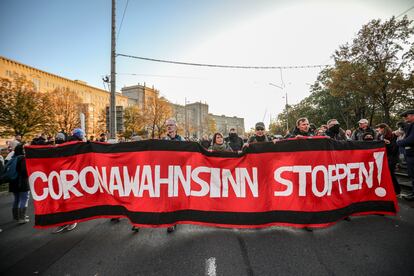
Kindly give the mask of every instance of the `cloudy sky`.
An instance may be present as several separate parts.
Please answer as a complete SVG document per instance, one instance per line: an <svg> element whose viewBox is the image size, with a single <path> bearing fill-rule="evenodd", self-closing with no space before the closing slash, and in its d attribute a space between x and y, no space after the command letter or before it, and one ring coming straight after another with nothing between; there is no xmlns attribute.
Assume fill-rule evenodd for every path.
<svg viewBox="0 0 414 276"><path fill-rule="evenodd" d="M341 45L352 40L362 25L379 18L385 20L409 10L405 15L414 20L414 3L409 0L394 0L334 1L314 0L300 1L268 0L157 1L117 0L117 7L117 53L150 58L195 63L247 66L295 66L332 64L331 54ZM0 55L46 71L72 79L83 80L96 87L103 88L102 77L110 73L110 44L111 0L36 0L0 0ZM267 124L283 110L287 93L289 105L297 103L309 94L309 87L315 80L320 68L272 70L208 68L158 63L119 56L117 60L117 89L138 83L153 86L164 96L174 103L181 103L199 101L209 103L209 112L220 115L244 117L247 130L258 121L263 121ZM284 90L268 84L285 84Z"/></svg>

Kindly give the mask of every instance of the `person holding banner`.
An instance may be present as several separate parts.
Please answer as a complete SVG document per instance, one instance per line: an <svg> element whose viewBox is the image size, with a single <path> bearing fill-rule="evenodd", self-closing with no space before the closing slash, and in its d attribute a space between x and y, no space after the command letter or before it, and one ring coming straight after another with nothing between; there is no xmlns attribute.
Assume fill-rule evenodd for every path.
<svg viewBox="0 0 414 276"><path fill-rule="evenodd" d="M401 117L404 117L404 119L407 124L405 130L405 137L397 142L397 145L405 149L405 157L407 165L408 174L412 183L412 192L408 195L403 198L409 201L414 201L414 109L410 109L400 114Z"/></svg>
<svg viewBox="0 0 414 276"><path fill-rule="evenodd" d="M304 118L299 118L296 122L296 126L292 133L290 133L284 138L305 138L310 136L314 136L313 132L310 130L310 126L309 122L307 118L303 117Z"/></svg>
<svg viewBox="0 0 414 276"><path fill-rule="evenodd" d="M255 135L249 137L248 141L244 144L242 149L244 150L245 148L249 147L250 144L255 143L263 143L268 142L270 141L265 132L265 126L263 122L257 122L255 126Z"/></svg>
<svg viewBox="0 0 414 276"><path fill-rule="evenodd" d="M167 131L167 136L164 137L163 140L180 141L184 142L185 140L184 138L177 134L177 125L176 121L172 118L171 118L166 121Z"/></svg>
<svg viewBox="0 0 414 276"><path fill-rule="evenodd" d="M80 128L75 128L72 132L72 136L70 136L67 138L68 142L73 141L84 141L85 137L85 132ZM59 226L55 229L54 233L59 233L65 231L71 231L77 227L77 223L71 223L73 224L68 224L60 226ZM59 135L59 133L58 132L59 138L59 144L65 143L64 135Z"/></svg>
<svg viewBox="0 0 414 276"><path fill-rule="evenodd" d="M379 134L378 139L384 141L386 148L388 163L389 168L396 195L399 196L401 191L401 189L396 176L395 173L396 166L398 162L399 150L396 141L397 137L392 131L390 127L384 123L376 125L376 130Z"/></svg>
<svg viewBox="0 0 414 276"><path fill-rule="evenodd" d="M167 132L167 136L164 137L163 140L177 141L181 142L185 142L185 139L179 135L177 133L177 125L176 121L172 118L171 118L167 120L166 119ZM174 226L169 226L167 229L167 233L171 233L176 230L176 225L172 225Z"/></svg>
<svg viewBox="0 0 414 276"><path fill-rule="evenodd" d="M216 133L215 133L213 137L212 144L209 148L209 150L216 151L233 151L232 149L227 142L225 142L222 134L218 132Z"/></svg>
<svg viewBox="0 0 414 276"><path fill-rule="evenodd" d="M164 140L177 141L184 142L185 140L183 137L177 134L177 125L176 121L172 118L168 119L167 119L165 123L167 127L167 135L162 139ZM171 232L175 231L176 225L172 225L174 226L169 226L167 229L167 233L173 233ZM139 228L135 226L133 226L131 230L135 232L139 232Z"/></svg>

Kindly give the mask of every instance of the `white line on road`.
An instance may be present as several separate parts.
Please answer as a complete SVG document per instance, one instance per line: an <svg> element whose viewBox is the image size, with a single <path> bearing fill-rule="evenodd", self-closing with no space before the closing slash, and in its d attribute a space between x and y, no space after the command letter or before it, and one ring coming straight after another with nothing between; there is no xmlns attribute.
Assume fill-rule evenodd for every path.
<svg viewBox="0 0 414 276"><path fill-rule="evenodd" d="M210 257L210 258L206 260L206 275L209 276L216 276L216 267L217 269L216 262L216 258L212 257Z"/></svg>

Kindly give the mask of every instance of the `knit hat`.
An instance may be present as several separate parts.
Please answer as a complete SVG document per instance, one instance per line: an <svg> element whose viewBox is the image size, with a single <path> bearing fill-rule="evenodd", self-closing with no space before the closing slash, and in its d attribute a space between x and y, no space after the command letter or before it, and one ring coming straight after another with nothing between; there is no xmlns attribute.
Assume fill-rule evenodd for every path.
<svg viewBox="0 0 414 276"><path fill-rule="evenodd" d="M73 136L79 139L84 139L85 135L85 132L80 128L75 128L72 132L72 136Z"/></svg>
<svg viewBox="0 0 414 276"><path fill-rule="evenodd" d="M265 126L263 122L258 122L257 124L256 122L255 129L262 128L260 129L265 129Z"/></svg>
<svg viewBox="0 0 414 276"><path fill-rule="evenodd" d="M63 140L64 141L66 137L65 137L64 133L59 132L58 134L57 132L55 139L58 140Z"/></svg>

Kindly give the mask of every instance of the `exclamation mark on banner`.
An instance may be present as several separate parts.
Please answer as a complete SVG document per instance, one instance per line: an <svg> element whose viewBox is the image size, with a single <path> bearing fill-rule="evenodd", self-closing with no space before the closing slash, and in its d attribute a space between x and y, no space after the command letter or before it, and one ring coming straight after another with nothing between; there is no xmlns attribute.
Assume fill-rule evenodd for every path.
<svg viewBox="0 0 414 276"><path fill-rule="evenodd" d="M383 166L384 152L374 152L373 155L374 155L375 163L377 167L377 177L379 186L381 185L381 181L382 171ZM375 194L379 197L384 197L386 194L386 190L382 187L377 187L375 190Z"/></svg>

